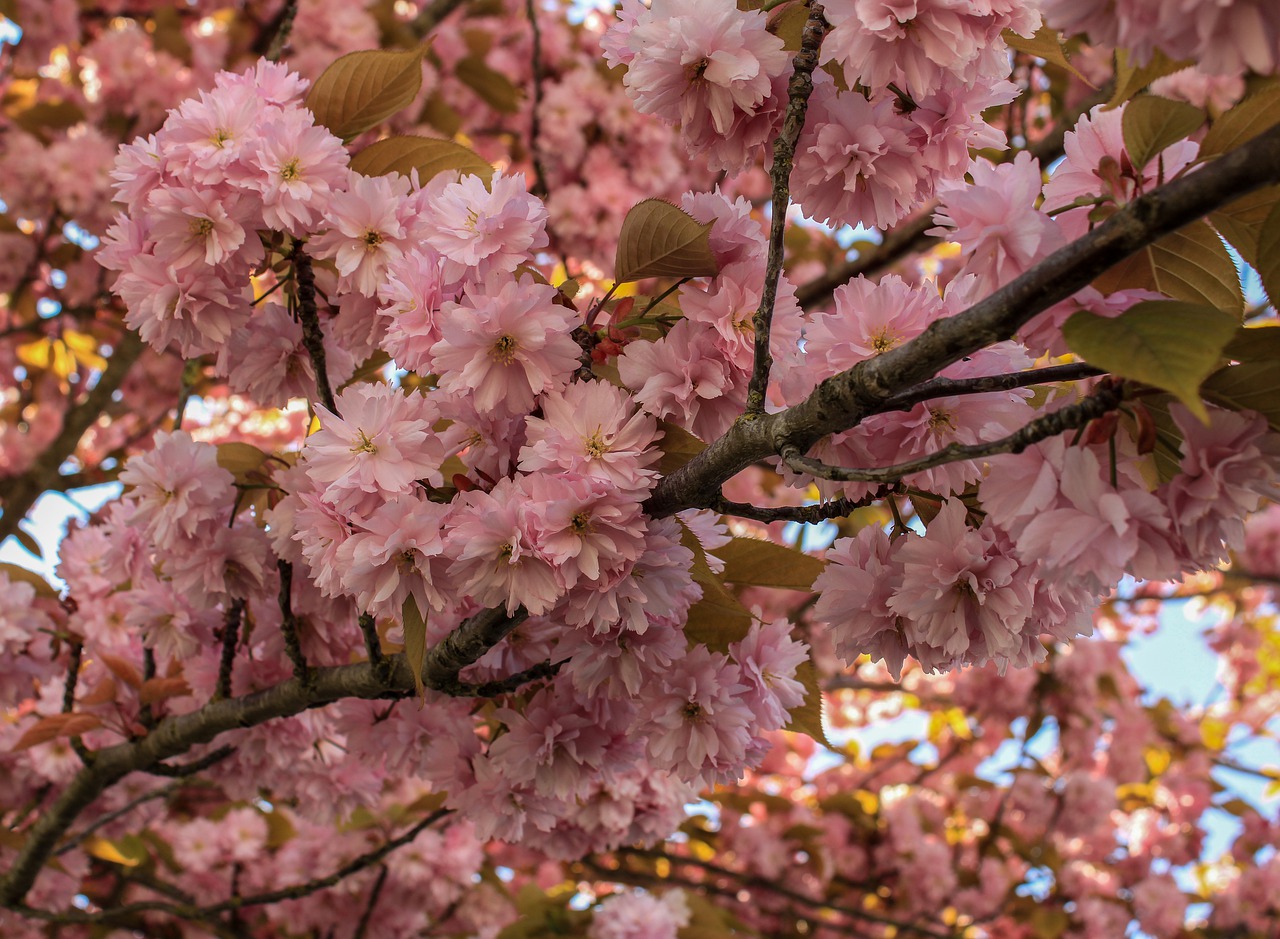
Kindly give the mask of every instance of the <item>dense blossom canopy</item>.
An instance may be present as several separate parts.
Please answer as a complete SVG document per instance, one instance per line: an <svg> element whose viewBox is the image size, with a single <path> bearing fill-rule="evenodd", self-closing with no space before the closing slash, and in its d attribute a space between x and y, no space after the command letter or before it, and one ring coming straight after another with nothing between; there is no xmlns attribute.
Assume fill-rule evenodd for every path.
<svg viewBox="0 0 1280 939"><path fill-rule="evenodd" d="M0 925L5 936L486 937L924 936L939 939L1263 938L1280 934L1280 825L1274 817L1280 664L1274 588L1280 583L1280 329L1280 7L1263 0L769 0L623 0L616 10L547 0L189 0L185 4L16 0L0 6L7 91L0 105L0 535L38 548L23 520L40 494L113 483L109 500L71 525L49 557L0 566ZM1193 596L1213 611L1204 637L1218 660L1212 700L1180 708L1138 684L1125 643L1172 622Z"/></svg>

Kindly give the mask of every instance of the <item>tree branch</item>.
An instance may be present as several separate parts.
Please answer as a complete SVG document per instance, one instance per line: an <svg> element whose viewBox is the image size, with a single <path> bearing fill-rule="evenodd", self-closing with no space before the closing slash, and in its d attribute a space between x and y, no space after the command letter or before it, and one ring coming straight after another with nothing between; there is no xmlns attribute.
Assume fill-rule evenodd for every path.
<svg viewBox="0 0 1280 939"><path fill-rule="evenodd" d="M477 661L528 617L528 613L522 606L509 616L502 608L484 610L472 616L428 652L423 669L423 681L428 687L446 694L461 696L467 696L473 687L459 681L458 675L461 670Z"/></svg>
<svg viewBox="0 0 1280 939"><path fill-rule="evenodd" d="M1280 129L1277 125L1211 163L1134 200L1088 234L1051 254L1019 277L961 313L934 322L919 337L824 380L806 400L792 408L740 422L678 470L661 480L644 506L650 517L665 517L687 508L711 508L719 501L721 483L754 462L780 453L788 445L802 453L827 434L852 428L869 415L883 412L891 397L933 377L944 367L990 344L1009 339L1032 318L1092 282L1101 273L1165 235L1250 192L1280 181Z"/></svg>
<svg viewBox="0 0 1280 939"><path fill-rule="evenodd" d="M783 521L812 524L848 515L857 508L862 508L882 499L896 490L897 486L889 485L881 487L872 494L855 500L842 498L828 502L797 506L764 507L721 499L712 508L717 512L767 523Z"/></svg>
<svg viewBox="0 0 1280 939"><path fill-rule="evenodd" d="M908 411L918 403L941 397L966 395L1008 390L1035 385L1066 381L1073 381L1106 374L1101 370L1082 362L1078 362L1008 374L962 379L934 378L889 398L884 402L883 411Z"/></svg>
<svg viewBox="0 0 1280 939"><path fill-rule="evenodd" d="M763 413L772 363L770 346L771 324L784 255L784 236L790 199L789 184L797 142L804 125L808 101L813 89L812 73L817 66L820 45L829 27L820 4L811 0L807 21L803 29L800 48L793 61L793 71L788 88L788 103L782 129L775 143L772 167L772 209L768 256L759 305L753 317L754 345L753 371L748 386L745 416L750 419Z"/></svg>
<svg viewBox="0 0 1280 939"><path fill-rule="evenodd" d="M74 452L82 436L111 403L114 394L143 350L142 340L137 333L125 330L97 383L81 402L70 408L64 419L62 430L25 473L6 481L0 489L5 511L0 518L0 542L16 532L19 523L42 493L53 486L62 465Z"/></svg>
<svg viewBox="0 0 1280 939"><path fill-rule="evenodd" d="M1068 405L1034 420L1008 436L990 442L968 445L954 443L917 459L882 468L851 468L837 467L804 456L793 446L784 446L781 455L787 466L796 472L834 481L890 482L943 464L1008 453L1019 453L1033 444L1071 429L1079 428L1117 407L1123 399L1123 392L1118 385L1104 385L1093 395L1076 404Z"/></svg>
<svg viewBox="0 0 1280 939"><path fill-rule="evenodd" d="M298 242L292 253L292 257L297 284L298 310L303 330L303 341L313 366L317 391L322 404L332 413L337 413L332 390L328 378L322 328L319 323L314 272L311 260L305 252L303 244Z"/></svg>
<svg viewBox="0 0 1280 939"><path fill-rule="evenodd" d="M37 919L70 924L108 924L130 919L145 912L163 912L178 918L198 922L215 922L220 914L304 897L335 885L353 874L377 864L397 849L412 842L424 830L452 812L447 809L439 809L421 820L401 835L354 859L326 876L284 888L244 897L233 897L218 903L202 907L186 904L152 901L137 902L95 913L81 912L77 910L59 911L40 910L16 904L12 907L19 913Z"/></svg>

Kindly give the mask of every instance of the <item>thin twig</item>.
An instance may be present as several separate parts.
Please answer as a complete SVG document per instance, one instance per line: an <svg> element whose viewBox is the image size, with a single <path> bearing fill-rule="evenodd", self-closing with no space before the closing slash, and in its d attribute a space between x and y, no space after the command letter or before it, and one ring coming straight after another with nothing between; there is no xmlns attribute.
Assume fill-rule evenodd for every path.
<svg viewBox="0 0 1280 939"><path fill-rule="evenodd" d="M1101 370L1082 362L1078 362L1008 374L961 379L934 378L890 397L885 402L885 411L908 411L917 404L934 398L1004 391L1035 385L1066 381L1073 381L1107 374Z"/></svg>
<svg viewBox="0 0 1280 939"><path fill-rule="evenodd" d="M1104 385L1095 394L1076 404L1067 406L1032 421L1012 434L994 441L970 445L952 444L919 458L883 468L851 468L834 466L803 456L795 446L784 446L781 455L785 463L794 471L833 481L890 482L943 464L1007 453L1019 453L1033 444L1071 429L1078 428L1116 408L1123 399L1123 391L1118 385Z"/></svg>
<svg viewBox="0 0 1280 939"><path fill-rule="evenodd" d="M364 939L378 899L385 884L390 869L384 864L380 866L378 875L371 889L369 897L361 917L351 939Z"/></svg>
<svg viewBox="0 0 1280 939"><path fill-rule="evenodd" d="M294 675L305 684L308 680L309 674L308 664L301 648L297 620L292 608L292 565L284 559L278 559L277 566L280 578L280 587L278 597L278 603L282 617L281 627L287 654L293 666Z"/></svg>
<svg viewBox="0 0 1280 939"><path fill-rule="evenodd" d="M782 521L813 524L848 515L854 510L868 506L897 490L895 485L881 486L876 492L858 499L841 498L828 502L797 506L764 507L721 499L713 508L716 512L768 523Z"/></svg>
<svg viewBox="0 0 1280 939"><path fill-rule="evenodd" d="M215 698L222 699L230 698L234 657L238 644L240 627L245 604L243 599L235 599L229 606L225 612L221 634L222 648L218 677L215 692Z"/></svg>
<svg viewBox="0 0 1280 939"><path fill-rule="evenodd" d="M183 784L176 782L142 794L119 808L103 815L78 833L68 836L66 841L52 853L56 856L60 856L74 849L82 842L107 825L130 813L136 808L150 801L168 797Z"/></svg>
<svg viewBox="0 0 1280 939"><path fill-rule="evenodd" d="M273 35L264 57L271 62L278 62L287 44L298 8L298 0L286 0L285 6L277 16L273 26Z"/></svg>
<svg viewBox="0 0 1280 939"><path fill-rule="evenodd" d="M223 746L205 756L185 764L177 765L172 765L161 762L147 768L145 772L153 775L172 778L185 778L198 774L230 756L234 751L234 747L228 746Z"/></svg>
<svg viewBox="0 0 1280 939"><path fill-rule="evenodd" d="M303 342L313 366L318 395L322 404L335 415L337 411L328 377L322 328L319 323L314 272L311 260L305 252L303 245L299 243L292 253L297 289L298 310L303 331Z"/></svg>
<svg viewBox="0 0 1280 939"><path fill-rule="evenodd" d="M370 613L362 613L359 617L358 621L362 634L368 658L376 673L381 676L386 673L386 662L381 647L381 641L377 632L375 619Z"/></svg>
<svg viewBox="0 0 1280 939"><path fill-rule="evenodd" d="M555 676L565 662L556 662L544 661L504 678L474 685L462 684L453 685L445 692L453 696L489 698L510 693L533 681L544 680Z"/></svg>
<svg viewBox="0 0 1280 939"><path fill-rule="evenodd" d="M772 212L768 255L759 305L754 315L754 357L744 417L753 418L763 413L772 363L770 343L772 317L784 255L784 236L790 199L789 183L797 142L803 129L809 96L813 89L812 73L817 66L820 46L829 27L820 4L812 1L802 35L800 48L794 59L793 71L788 88L788 103L782 129L775 143L772 167Z"/></svg>
<svg viewBox="0 0 1280 939"><path fill-rule="evenodd" d="M529 139L530 157L535 177L531 193L544 201L548 196L549 190L544 168L539 152L540 122L539 109L542 98L542 85L543 75L541 57L541 33L536 11L536 0L526 0L526 10L530 25L531 37L531 54L532 86Z"/></svg>

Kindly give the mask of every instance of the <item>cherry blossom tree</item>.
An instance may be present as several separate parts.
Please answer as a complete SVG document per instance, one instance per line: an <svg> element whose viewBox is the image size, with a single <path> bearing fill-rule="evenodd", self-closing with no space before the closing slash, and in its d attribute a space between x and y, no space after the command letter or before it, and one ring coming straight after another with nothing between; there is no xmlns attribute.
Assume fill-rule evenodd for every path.
<svg viewBox="0 0 1280 939"><path fill-rule="evenodd" d="M737 935L957 939L1268 937L1280 930L1280 824L1267 808L1280 776L1259 754L1279 736L1280 334L1280 7L1266 0L1076 3L1059 0L624 0L617 10L545 0L111 0L9 0L4 15L0 243L0 535L40 554L26 517L40 495L114 482L114 498L67 529L44 577L31 564L0 567L0 926L6 936L324 939L437 936L695 939ZM1126 649L1196 607L1218 675L1211 701L1181 707L1142 688Z"/></svg>

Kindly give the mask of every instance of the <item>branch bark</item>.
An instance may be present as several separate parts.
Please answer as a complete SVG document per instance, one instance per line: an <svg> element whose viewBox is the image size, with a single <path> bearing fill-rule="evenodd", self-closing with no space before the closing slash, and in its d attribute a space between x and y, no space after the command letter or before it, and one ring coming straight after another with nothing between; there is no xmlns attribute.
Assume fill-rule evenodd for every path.
<svg viewBox="0 0 1280 939"><path fill-rule="evenodd" d="M802 453L827 434L852 428L868 416L885 411L892 397L934 377L942 368L984 347L1010 338L1032 318L1086 286L1106 270L1165 235L1254 190L1280 182L1280 129L1278 125L1203 167L1134 200L1088 234L1057 251L1008 284L957 315L936 321L917 338L823 381L804 402L783 411L737 422L728 432L659 484L644 507L652 517L664 517L688 508L714 507L723 482L754 462L776 456L787 446Z"/></svg>
<svg viewBox="0 0 1280 939"><path fill-rule="evenodd" d="M97 383L82 401L70 408L64 419L62 430L26 472L0 486L0 497L4 504L4 513L0 520L0 542L16 532L19 524L41 494L55 486L60 467L74 452L82 436L112 402L112 395L119 387L142 351L143 344L139 334L125 330Z"/></svg>

